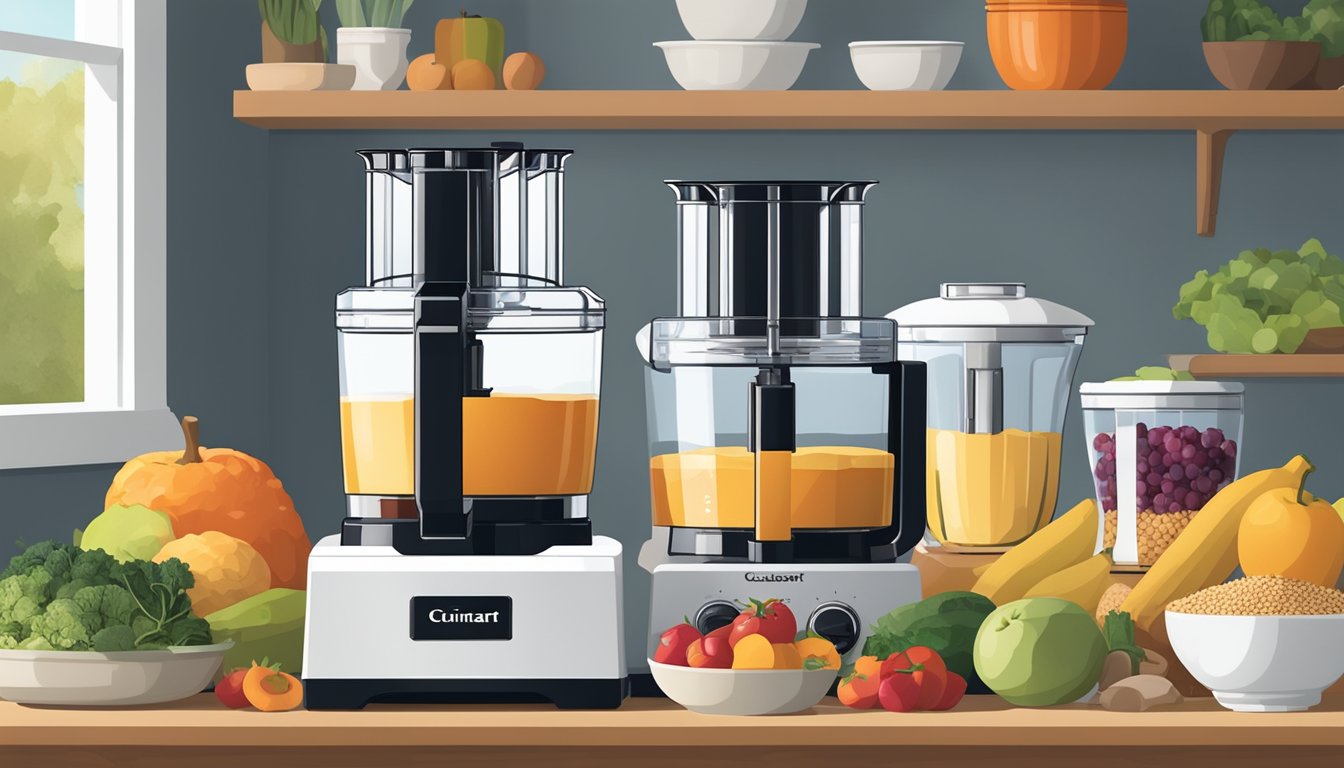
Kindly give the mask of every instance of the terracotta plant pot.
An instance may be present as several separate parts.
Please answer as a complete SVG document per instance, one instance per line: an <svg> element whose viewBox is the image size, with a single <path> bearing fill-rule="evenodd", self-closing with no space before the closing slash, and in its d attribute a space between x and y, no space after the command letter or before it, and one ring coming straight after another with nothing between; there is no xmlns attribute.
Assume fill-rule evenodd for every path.
<svg viewBox="0 0 1344 768"><path fill-rule="evenodd" d="M300 45L287 43L274 34L266 22L262 20L261 27L262 51L262 63L325 63L325 58L320 35L310 43Z"/></svg>
<svg viewBox="0 0 1344 768"><path fill-rule="evenodd" d="M1319 59L1314 74L1304 81L1309 87L1325 90L1344 88L1344 57Z"/></svg>
<svg viewBox="0 0 1344 768"><path fill-rule="evenodd" d="M1128 20L1127 4L1121 0L990 0L987 6L988 39L994 65L1005 84L1016 90L1060 90L1103 89L1113 81L1123 63L1127 48Z"/></svg>
<svg viewBox="0 0 1344 768"><path fill-rule="evenodd" d="M1321 45L1314 42L1262 41L1204 42L1203 47L1206 61L1212 74L1225 87L1231 90L1277 90L1292 89L1313 75L1321 55Z"/></svg>
<svg viewBox="0 0 1344 768"><path fill-rule="evenodd" d="M1299 354L1337 354L1344 353L1344 327L1336 328L1319 328L1308 331L1302 344L1295 352ZM1344 580L1343 575L1340 580Z"/></svg>

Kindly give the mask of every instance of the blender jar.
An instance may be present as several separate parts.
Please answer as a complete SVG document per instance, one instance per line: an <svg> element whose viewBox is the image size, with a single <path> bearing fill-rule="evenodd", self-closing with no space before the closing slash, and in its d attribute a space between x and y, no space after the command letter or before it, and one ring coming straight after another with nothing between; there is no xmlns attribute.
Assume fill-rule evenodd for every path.
<svg viewBox="0 0 1344 768"><path fill-rule="evenodd" d="M338 295L336 318L338 333L341 432L344 479L350 517L397 517L397 505L381 502L414 494L414 290L395 288L350 288Z"/></svg>
<svg viewBox="0 0 1344 768"><path fill-rule="evenodd" d="M928 366L927 445L927 515L930 534L946 546L978 549L1012 547L1051 521L1057 501L1063 424L1075 370L1091 320L1075 310L1048 301L1028 297L1024 283L951 283L942 285L940 297L909 304L887 315L898 323L899 359L925 362Z"/></svg>
<svg viewBox="0 0 1344 768"><path fill-rule="evenodd" d="M366 285L384 287L410 287L412 283L413 262L414 202L407 152L400 150L361 150L357 152L364 161L366 173Z"/></svg>
<svg viewBox="0 0 1344 768"><path fill-rule="evenodd" d="M1103 383L1084 383L1080 388L1089 454L1099 504L1104 513L1098 548L1111 547L1116 566L1145 568L1153 564L1219 489L1237 479L1242 431L1244 387L1237 383L1191 382L1118 381Z"/></svg>

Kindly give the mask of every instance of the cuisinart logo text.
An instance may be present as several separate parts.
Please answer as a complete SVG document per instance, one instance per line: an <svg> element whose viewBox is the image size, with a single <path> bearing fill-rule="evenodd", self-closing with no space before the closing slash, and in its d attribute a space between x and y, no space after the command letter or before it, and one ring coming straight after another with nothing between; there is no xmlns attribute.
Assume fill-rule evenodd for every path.
<svg viewBox="0 0 1344 768"><path fill-rule="evenodd" d="M804 579L803 573L763 573L747 572L744 577L746 581L751 582L790 583L801 583Z"/></svg>
<svg viewBox="0 0 1344 768"><path fill-rule="evenodd" d="M411 618L410 637L416 641L451 641L506 640L512 639L512 598L505 596L421 596L410 599Z"/></svg>

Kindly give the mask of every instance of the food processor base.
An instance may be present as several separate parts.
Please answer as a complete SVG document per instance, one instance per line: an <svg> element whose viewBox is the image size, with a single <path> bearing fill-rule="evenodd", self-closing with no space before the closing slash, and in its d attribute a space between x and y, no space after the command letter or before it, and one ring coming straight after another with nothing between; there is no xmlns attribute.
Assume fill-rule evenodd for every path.
<svg viewBox="0 0 1344 768"><path fill-rule="evenodd" d="M591 545L554 547L535 555L402 555L390 546L341 546L337 535L320 540L310 556L303 671L309 709L358 709L369 703L395 702L408 703L451 702L477 703L550 701L563 708L605 708L619 706L629 687L623 647L621 544L607 537L594 537ZM565 639L581 629L585 641L577 644Z"/></svg>
<svg viewBox="0 0 1344 768"><path fill-rule="evenodd" d="M910 564L789 564L670 562L658 565L652 570L651 623L646 658L652 655L662 631L689 618L703 632L724 624L743 607L737 600L779 598L787 603L797 618L799 631L815 630L835 643L847 662L859 657L872 624L893 609L922 599L920 572Z"/></svg>

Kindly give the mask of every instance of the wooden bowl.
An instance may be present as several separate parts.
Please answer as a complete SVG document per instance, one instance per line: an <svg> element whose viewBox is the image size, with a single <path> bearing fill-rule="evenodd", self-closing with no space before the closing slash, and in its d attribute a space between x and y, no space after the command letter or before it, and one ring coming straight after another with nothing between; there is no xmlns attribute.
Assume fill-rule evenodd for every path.
<svg viewBox="0 0 1344 768"><path fill-rule="evenodd" d="M1005 84L1016 90L1062 90L1103 89L1113 81L1123 63L1127 48L1128 20L1127 5L1113 0L1039 0L1035 2L992 2L986 7L989 44L994 65Z"/></svg>
<svg viewBox="0 0 1344 768"><path fill-rule="evenodd" d="M1276 90L1293 89L1313 75L1320 61L1321 45L1316 42L1263 41L1205 42L1203 48L1206 61L1212 74L1225 87L1231 90Z"/></svg>
<svg viewBox="0 0 1344 768"><path fill-rule="evenodd" d="M356 73L353 65L287 62L251 64L246 67L246 80L250 89L254 91L291 91L348 90L353 85Z"/></svg>

